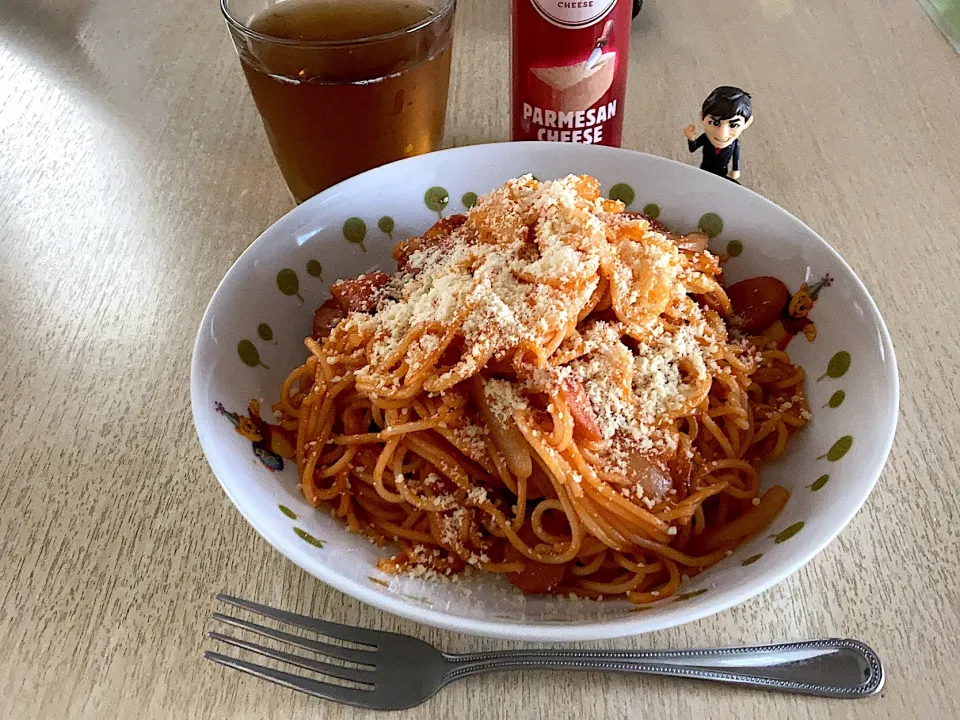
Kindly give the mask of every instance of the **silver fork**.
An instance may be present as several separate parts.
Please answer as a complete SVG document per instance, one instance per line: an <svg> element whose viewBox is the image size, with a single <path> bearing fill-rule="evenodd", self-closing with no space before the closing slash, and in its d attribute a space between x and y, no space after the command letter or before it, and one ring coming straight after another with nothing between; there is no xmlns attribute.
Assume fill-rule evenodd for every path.
<svg viewBox="0 0 960 720"><path fill-rule="evenodd" d="M204 658L308 694L363 708L397 711L423 703L452 681L479 673L515 669L597 670L682 677L833 698L863 698L879 692L885 679L879 656L863 642L847 639L827 639L774 645L678 651L596 651L553 649L482 652L458 655L445 653L418 639L394 633L358 628L304 616L218 593L218 600L341 642L347 642L362 647L349 647L304 637L216 612L214 620L339 661L333 663L280 650L216 632L207 633L212 639L333 678L351 682L351 687L289 673L207 650Z"/></svg>

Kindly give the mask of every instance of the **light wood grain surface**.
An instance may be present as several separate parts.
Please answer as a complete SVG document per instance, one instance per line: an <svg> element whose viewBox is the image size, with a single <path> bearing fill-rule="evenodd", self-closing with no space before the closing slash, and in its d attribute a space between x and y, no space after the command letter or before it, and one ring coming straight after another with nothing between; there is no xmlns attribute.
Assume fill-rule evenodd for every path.
<svg viewBox="0 0 960 720"><path fill-rule="evenodd" d="M513 646L431 629L382 614L332 590L277 556L228 503L201 455L188 410L188 367L195 329L215 285L246 244L291 207L214 0L0 0L0 562L0 718L354 718L364 713L320 701L202 662L214 592L226 591L337 620L408 633L456 651ZM893 453L877 488L847 530L808 566L770 591L730 611L680 628L605 644L617 648L681 648L838 635L862 638L878 649L888 666L884 695L855 703L806 699L662 679L535 672L477 678L452 687L402 718L960 718L960 696L952 689L960 661L960 476L958 472L960 305L960 59L913 0L649 0L634 28L624 146L689 161L681 131L712 87L730 82L753 92L757 122L743 137L743 181L811 224L843 254L871 289L892 331L902 377L902 414ZM459 145L508 139L508 2L465 0L459 7L447 144Z"/></svg>

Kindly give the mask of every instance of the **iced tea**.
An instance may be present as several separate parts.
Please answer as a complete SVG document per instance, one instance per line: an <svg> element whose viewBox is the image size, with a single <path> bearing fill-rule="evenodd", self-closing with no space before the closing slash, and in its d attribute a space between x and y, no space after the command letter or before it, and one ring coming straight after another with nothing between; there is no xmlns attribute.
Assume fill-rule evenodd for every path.
<svg viewBox="0 0 960 720"><path fill-rule="evenodd" d="M223 0L224 11L251 91L284 178L298 203L347 177L390 161L438 149L443 134L449 77L454 1L448 0L433 3L410 0L282 0L241 20L232 8L243 0Z"/></svg>

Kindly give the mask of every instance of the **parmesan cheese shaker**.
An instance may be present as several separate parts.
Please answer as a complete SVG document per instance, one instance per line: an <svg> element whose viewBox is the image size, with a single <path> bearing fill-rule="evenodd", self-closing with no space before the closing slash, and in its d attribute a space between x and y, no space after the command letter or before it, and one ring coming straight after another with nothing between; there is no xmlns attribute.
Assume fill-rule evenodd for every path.
<svg viewBox="0 0 960 720"><path fill-rule="evenodd" d="M628 60L628 50L633 6L630 0L512 0L512 115L513 139L568 142L620 146Z"/></svg>

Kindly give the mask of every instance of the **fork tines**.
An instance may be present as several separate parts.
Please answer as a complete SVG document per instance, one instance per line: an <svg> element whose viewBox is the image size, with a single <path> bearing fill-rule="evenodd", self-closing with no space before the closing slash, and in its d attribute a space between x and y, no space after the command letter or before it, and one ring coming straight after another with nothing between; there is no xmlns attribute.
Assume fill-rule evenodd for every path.
<svg viewBox="0 0 960 720"><path fill-rule="evenodd" d="M227 625L321 655L348 665L311 658L212 631L207 634L211 639L332 678L353 683L353 687L307 678L210 651L204 652L204 657L215 662L310 694L344 703L369 707L371 691L375 688L377 644L378 632L303 616L227 595L217 594L217 599L223 602L286 624L313 631L336 641L352 643L356 648L312 639L220 613L214 613L214 619Z"/></svg>

